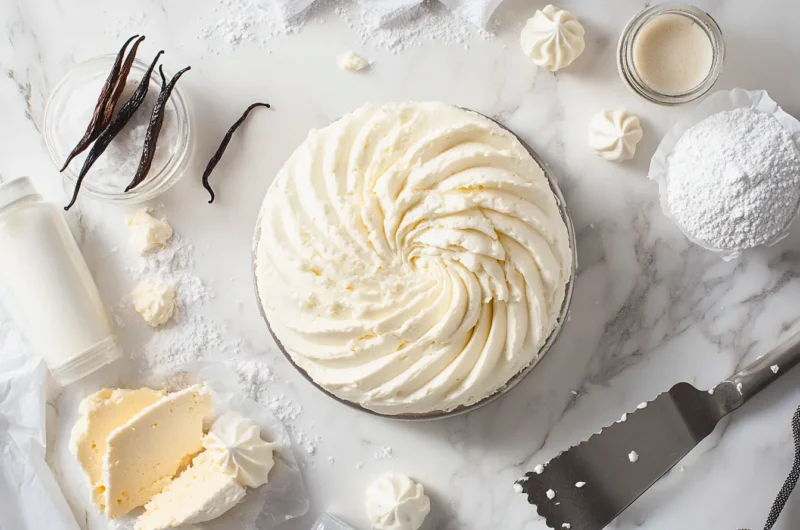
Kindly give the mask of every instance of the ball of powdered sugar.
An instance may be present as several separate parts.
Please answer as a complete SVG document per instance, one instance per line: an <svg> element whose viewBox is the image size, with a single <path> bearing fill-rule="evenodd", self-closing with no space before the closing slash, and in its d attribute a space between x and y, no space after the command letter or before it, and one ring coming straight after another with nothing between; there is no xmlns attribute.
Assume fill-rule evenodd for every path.
<svg viewBox="0 0 800 530"><path fill-rule="evenodd" d="M791 137L774 116L747 107L715 114L701 121L685 132L676 144L669 158L667 173L667 201L669 213L687 235L711 248L721 250L740 250L771 242L783 233L796 215L800 201L800 153Z"/></svg>

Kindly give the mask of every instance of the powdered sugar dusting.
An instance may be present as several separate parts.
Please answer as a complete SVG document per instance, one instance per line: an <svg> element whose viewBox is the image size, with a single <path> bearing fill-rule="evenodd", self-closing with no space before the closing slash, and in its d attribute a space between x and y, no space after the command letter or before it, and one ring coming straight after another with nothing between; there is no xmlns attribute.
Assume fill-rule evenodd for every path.
<svg viewBox="0 0 800 530"><path fill-rule="evenodd" d="M167 246L142 256L133 266L125 267L136 278L154 277L171 284L176 289L179 303L185 306L205 303L213 298L213 294L206 286L200 277L193 273L194 262L193 257L194 247L179 235L175 234Z"/></svg>
<svg viewBox="0 0 800 530"><path fill-rule="evenodd" d="M362 45L386 49L396 53L433 41L450 45L457 44L467 47L470 40L477 38L489 39L494 35L473 23L483 21L484 17L466 19L450 11L441 2L430 0L394 0L390 2L355 2L344 0L284 0L280 2L266 2L255 0L219 0L213 11L213 20L208 20L198 36L201 40L208 40L210 51L218 53L223 49L233 49L241 45L252 45L264 47L277 37L298 33L311 21L324 22L328 15L337 16L357 34ZM490 2L491 6L486 8L486 21L496 6L496 2Z"/></svg>
<svg viewBox="0 0 800 530"><path fill-rule="evenodd" d="M213 298L213 294L198 275L194 273L193 245L176 233L166 247L140 257L133 265L124 268L138 281L145 279L156 279L175 287L177 308L172 321L152 334L141 349L132 355L143 371L152 371L158 369L175 367L203 357L209 352L221 352L236 349L236 343L224 343L222 327L197 313L197 308Z"/></svg>
<svg viewBox="0 0 800 530"><path fill-rule="evenodd" d="M276 5L261 6L256 0L218 0L218 4L214 8L214 15L216 19L205 26L199 35L199 39L211 39L219 41L227 48L234 48L244 44L252 44L262 46L279 36L295 33L301 30L306 22L307 14L296 15L287 19L284 13L280 12ZM211 46L211 50L217 52L221 50L217 47Z"/></svg>
<svg viewBox="0 0 800 530"><path fill-rule="evenodd" d="M360 4L345 2L339 4L334 10L359 37L362 45L386 49L395 53L399 53L427 42L437 42L449 45L461 45L468 49L469 41L478 37L488 39L492 37L491 33L464 22L452 14L439 2L426 2L382 15L371 10L364 10Z"/></svg>
<svg viewBox="0 0 800 530"><path fill-rule="evenodd" d="M701 121L683 134L670 155L667 176L667 197L670 214L688 235L712 248L722 250L740 250L771 242L783 233L796 214L800 200L800 154L791 136L774 116L747 107L715 114Z"/></svg>
<svg viewBox="0 0 800 530"><path fill-rule="evenodd" d="M285 394L281 389L281 384L270 367L258 359L233 359L229 364L238 376L240 384L250 398L266 406L286 427L296 444L309 456L315 455L317 451L317 445L322 441L322 437L317 435L312 438L300 425L303 411L303 407Z"/></svg>

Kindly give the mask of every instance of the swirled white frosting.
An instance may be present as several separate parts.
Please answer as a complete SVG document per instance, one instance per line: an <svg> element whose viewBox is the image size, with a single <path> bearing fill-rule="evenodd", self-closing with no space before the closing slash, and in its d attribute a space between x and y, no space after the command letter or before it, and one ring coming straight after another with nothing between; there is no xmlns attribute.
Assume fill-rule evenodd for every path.
<svg viewBox="0 0 800 530"><path fill-rule="evenodd" d="M515 136L481 115L444 104L427 102L367 105L320 130L313 130L284 165L264 199L256 260L258 293L272 329L294 362L321 386L337 396L385 414L421 413L454 409L491 395L532 362L556 325L573 265L569 237L554 195L541 168Z"/></svg>
<svg viewBox="0 0 800 530"><path fill-rule="evenodd" d="M574 14L549 4L541 10L537 10L532 18L528 20L521 33L520 40L521 46L525 54L539 66L545 67L552 71L556 71L569 65L585 50L585 30Z"/></svg>
<svg viewBox="0 0 800 530"><path fill-rule="evenodd" d="M637 145L642 138L643 132L638 117L623 110L603 110L591 119L589 124L588 141L589 146L600 156L607 160L617 162L627 160L634 156Z"/></svg>
<svg viewBox="0 0 800 530"><path fill-rule="evenodd" d="M268 482L268 475L274 465L274 456L275 444L266 442L261 438L259 426L250 419L229 410L215 420L203 441L203 445L206 450L205 454L220 466L223 472L233 477L241 484L252 488L256 488Z"/></svg>
<svg viewBox="0 0 800 530"><path fill-rule="evenodd" d="M381 477L369 486L366 491L366 510L373 529L378 530L418 530L430 511L430 501L422 485L403 475L388 474Z"/></svg>

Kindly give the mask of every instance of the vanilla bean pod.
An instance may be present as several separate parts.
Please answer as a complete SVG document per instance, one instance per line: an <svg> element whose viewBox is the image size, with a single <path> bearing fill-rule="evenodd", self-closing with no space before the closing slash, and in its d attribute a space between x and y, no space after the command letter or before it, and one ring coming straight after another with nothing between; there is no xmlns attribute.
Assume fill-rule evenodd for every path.
<svg viewBox="0 0 800 530"><path fill-rule="evenodd" d="M128 101L123 105L118 114L114 117L100 134L91 149L77 178L72 198L69 203L64 209L69 210L75 203L83 181L87 173L94 163L102 154L114 138L125 126L143 102L148 92L151 74L163 52L161 49L157 54L140 81L136 89Z"/></svg>
<svg viewBox="0 0 800 530"><path fill-rule="evenodd" d="M113 114L114 109L125 85L139 45L145 38L144 36L134 35L127 40L119 52L104 84L94 110L89 124L83 136L69 154L63 166L60 170L62 173L73 159L87 148L100 134L109 122ZM129 54L125 58L125 51L132 40L136 40Z"/></svg>
<svg viewBox="0 0 800 530"><path fill-rule="evenodd" d="M158 66L162 82L161 90L153 109L144 142L142 155L135 175L130 184L126 187L125 192L130 191L144 181L151 167L155 153L158 139L163 123L167 103L176 83L183 74L192 68L188 66L176 73L168 84L162 66Z"/></svg>
<svg viewBox="0 0 800 530"><path fill-rule="evenodd" d="M242 124L246 119L249 113L256 107L263 107L270 108L270 104L257 102L250 105L241 116L229 129L223 138L216 152L209 161L205 170L202 176L202 183L204 188L209 192L210 196L209 204L213 203L215 198L215 194L209 183L209 178L214 169L222 157L234 133Z"/></svg>

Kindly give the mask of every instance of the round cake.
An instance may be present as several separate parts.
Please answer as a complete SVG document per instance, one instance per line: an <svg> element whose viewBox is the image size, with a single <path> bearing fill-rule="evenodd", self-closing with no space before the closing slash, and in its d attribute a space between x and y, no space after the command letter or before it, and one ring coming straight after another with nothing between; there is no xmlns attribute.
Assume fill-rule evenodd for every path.
<svg viewBox="0 0 800 530"><path fill-rule="evenodd" d="M263 309L273 333L292 360L318 385L338 397L384 415L441 413L476 403L500 390L511 378L538 359L540 350L557 325L572 269L570 238L555 196L541 167L513 134L479 114L440 102L367 105L320 130L313 130L287 161L268 191L262 208L256 254L256 282Z"/></svg>

